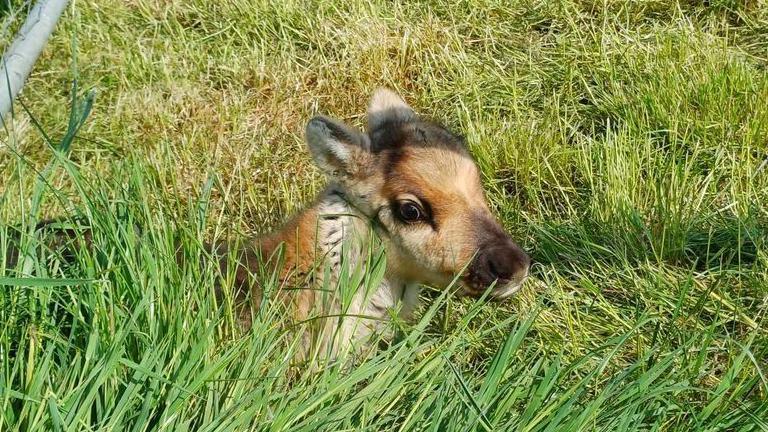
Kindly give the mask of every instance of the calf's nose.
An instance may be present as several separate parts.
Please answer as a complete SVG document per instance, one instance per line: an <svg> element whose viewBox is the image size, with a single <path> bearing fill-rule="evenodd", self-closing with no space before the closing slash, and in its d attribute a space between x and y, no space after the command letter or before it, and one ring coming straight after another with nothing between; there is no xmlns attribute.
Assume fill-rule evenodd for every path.
<svg viewBox="0 0 768 432"><path fill-rule="evenodd" d="M512 281L521 282L527 274L531 263L530 257L518 246L511 242L506 242L500 245L492 246L481 249L470 267L470 272L473 273L473 279L483 285L487 286L496 281L500 283L506 283Z"/></svg>

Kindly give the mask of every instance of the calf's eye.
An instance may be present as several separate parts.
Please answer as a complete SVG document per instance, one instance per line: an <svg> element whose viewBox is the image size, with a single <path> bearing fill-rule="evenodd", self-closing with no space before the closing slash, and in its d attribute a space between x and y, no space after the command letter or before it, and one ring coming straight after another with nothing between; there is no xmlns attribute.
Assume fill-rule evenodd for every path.
<svg viewBox="0 0 768 432"><path fill-rule="evenodd" d="M412 202L408 201L404 201L399 203L398 211L401 219L407 222L415 222L423 219L424 214L418 205Z"/></svg>

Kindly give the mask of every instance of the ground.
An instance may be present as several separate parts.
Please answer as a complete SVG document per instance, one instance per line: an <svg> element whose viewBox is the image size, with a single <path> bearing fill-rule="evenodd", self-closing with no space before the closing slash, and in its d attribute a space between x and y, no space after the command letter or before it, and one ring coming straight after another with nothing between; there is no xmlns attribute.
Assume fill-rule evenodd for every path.
<svg viewBox="0 0 768 432"><path fill-rule="evenodd" d="M347 2L102 0L72 2L31 76L0 141L0 246L20 227L32 248L36 220L75 215L94 229L97 250L66 259L44 251L10 268L0 254L0 428L11 430L607 430L768 430L768 5L763 0L663 1L441 1L403 3L357 0ZM418 323L400 323L398 340L358 366L309 371L287 361L293 346L276 313L263 312L249 332L238 327L230 305L213 301L214 270L175 264L174 242L190 257L199 257L202 239L266 232L307 203L324 184L301 140L304 123L318 111L361 126L368 96L381 84L399 91L421 114L438 120L464 135L481 168L493 210L537 262L522 292L507 303L479 303L428 290ZM1 38L6 47L16 20Z"/></svg>

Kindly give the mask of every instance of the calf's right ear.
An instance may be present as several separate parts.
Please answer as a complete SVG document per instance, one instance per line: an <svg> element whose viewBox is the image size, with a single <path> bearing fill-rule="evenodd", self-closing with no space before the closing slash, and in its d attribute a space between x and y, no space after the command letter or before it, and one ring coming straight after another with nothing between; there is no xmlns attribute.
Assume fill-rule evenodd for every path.
<svg viewBox="0 0 768 432"><path fill-rule="evenodd" d="M340 180L347 180L364 176L370 171L372 159L370 141L367 135L337 120L322 116L316 116L308 122L305 132L306 141L315 163L327 176Z"/></svg>

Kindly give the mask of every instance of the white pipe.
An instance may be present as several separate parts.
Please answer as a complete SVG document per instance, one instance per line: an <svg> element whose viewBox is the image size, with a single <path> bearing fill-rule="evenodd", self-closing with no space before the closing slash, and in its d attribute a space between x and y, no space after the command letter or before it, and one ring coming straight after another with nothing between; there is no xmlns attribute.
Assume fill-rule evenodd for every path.
<svg viewBox="0 0 768 432"><path fill-rule="evenodd" d="M12 102L21 90L36 61L53 31L57 22L67 5L68 0L39 0L32 9L13 42L3 55L2 64L0 64L0 120L5 124L6 114L11 111Z"/></svg>

